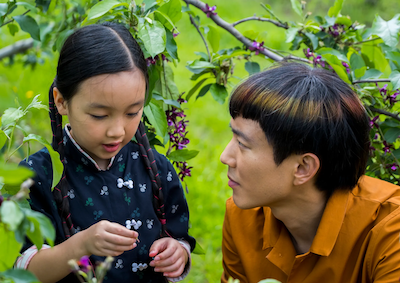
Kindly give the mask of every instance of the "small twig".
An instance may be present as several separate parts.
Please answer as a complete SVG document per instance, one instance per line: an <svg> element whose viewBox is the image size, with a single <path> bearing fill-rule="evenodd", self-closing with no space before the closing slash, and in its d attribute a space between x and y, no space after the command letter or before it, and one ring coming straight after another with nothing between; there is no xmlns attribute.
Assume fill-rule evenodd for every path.
<svg viewBox="0 0 400 283"><path fill-rule="evenodd" d="M371 111L374 112L388 116L399 121L400 121L400 119L399 114L395 114L381 109L375 108L370 106L366 107Z"/></svg>
<svg viewBox="0 0 400 283"><path fill-rule="evenodd" d="M353 84L364 83L371 83L386 82L391 82L390 79L368 79L366 80L359 80L353 81Z"/></svg>
<svg viewBox="0 0 400 283"><path fill-rule="evenodd" d="M362 41L356 42L349 44L347 45L351 46L353 45L362 44L368 42L374 41L382 38L378 37L375 37L377 38L374 38Z"/></svg>
<svg viewBox="0 0 400 283"><path fill-rule="evenodd" d="M260 21L269 22L277 26L282 28L287 29L289 28L287 24L283 24L277 21L272 20L267 18L263 18L255 16L251 17L245 18L244 19L237 21L233 23L232 24L233 27L241 23L254 20L256 21Z"/></svg>
<svg viewBox="0 0 400 283"><path fill-rule="evenodd" d="M0 28L8 24L13 22L14 20L14 18L10 19L9 21L5 22L4 23L0 25ZM21 16L25 15L31 11L29 10L28 10L24 12Z"/></svg>
<svg viewBox="0 0 400 283"><path fill-rule="evenodd" d="M192 24L193 24L200 35L206 48L208 55L210 63L211 61L212 63L212 60L208 45L206 40L200 30L199 26L196 24L194 19L192 15L190 14L189 13L190 20ZM187 5L189 5L188 3Z"/></svg>

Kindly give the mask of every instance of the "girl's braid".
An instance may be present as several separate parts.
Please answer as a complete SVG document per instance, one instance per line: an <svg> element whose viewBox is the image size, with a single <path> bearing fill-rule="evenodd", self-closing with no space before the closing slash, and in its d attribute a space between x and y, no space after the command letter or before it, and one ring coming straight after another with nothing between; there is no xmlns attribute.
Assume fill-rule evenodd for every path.
<svg viewBox="0 0 400 283"><path fill-rule="evenodd" d="M49 94L49 105L51 125L53 135L52 144L53 149L59 153L61 161L64 166L64 168L60 182L56 185L53 191L53 196L55 200L58 210L58 212L61 218L64 232L66 238L69 238L74 232L69 206L68 195L68 183L65 175L64 150L63 135L62 120L62 116L59 114L54 102L53 94L54 82L50 89Z"/></svg>
<svg viewBox="0 0 400 283"><path fill-rule="evenodd" d="M140 148L140 153L143 158L144 163L151 180L152 189L153 195L153 205L158 218L162 225L162 229L161 234L162 237L166 236L170 236L166 229L166 221L164 209L164 199L162 190L162 186L153 152L151 148L148 140L143 122L140 122L138 129L135 136Z"/></svg>

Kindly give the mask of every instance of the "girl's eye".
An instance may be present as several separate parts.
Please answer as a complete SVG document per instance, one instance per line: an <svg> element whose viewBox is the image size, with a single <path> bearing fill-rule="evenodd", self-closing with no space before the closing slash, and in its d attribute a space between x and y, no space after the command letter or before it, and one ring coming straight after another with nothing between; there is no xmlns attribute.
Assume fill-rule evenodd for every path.
<svg viewBox="0 0 400 283"><path fill-rule="evenodd" d="M91 114L91 118L92 117L95 119L100 120L106 117L105 115L95 115Z"/></svg>
<svg viewBox="0 0 400 283"><path fill-rule="evenodd" d="M127 113L127 116L132 118L138 115L139 112L135 112L137 113Z"/></svg>

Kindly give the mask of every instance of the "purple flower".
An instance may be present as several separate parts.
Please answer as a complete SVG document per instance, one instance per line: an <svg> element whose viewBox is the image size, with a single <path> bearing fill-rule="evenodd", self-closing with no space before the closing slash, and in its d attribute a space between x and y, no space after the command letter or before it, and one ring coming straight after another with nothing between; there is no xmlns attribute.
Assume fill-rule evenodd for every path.
<svg viewBox="0 0 400 283"><path fill-rule="evenodd" d="M206 16L209 17L212 15L217 15L217 13L213 11L217 10L216 9L216 6L214 6L210 7L207 3L206 6L206 7L201 10L208 15Z"/></svg>
<svg viewBox="0 0 400 283"><path fill-rule="evenodd" d="M266 49L262 46L264 45L264 41L263 41L260 43L256 41L255 40L252 44L252 46L248 48L252 51L255 51L255 54L258 55L260 51Z"/></svg>
<svg viewBox="0 0 400 283"><path fill-rule="evenodd" d="M383 141L384 147L384 151L385 153L389 153L390 152L390 148L393 146L389 145L386 141Z"/></svg>
<svg viewBox="0 0 400 283"><path fill-rule="evenodd" d="M90 267L90 261L88 256L83 256L78 262L78 263L81 268L83 272L87 272Z"/></svg>
<svg viewBox="0 0 400 283"><path fill-rule="evenodd" d="M191 175L191 169L194 167L188 167L188 166L187 162L174 162L174 165L181 171L178 174L178 175L182 182L183 180L184 182L184 178L188 176L190 177Z"/></svg>
<svg viewBox="0 0 400 283"><path fill-rule="evenodd" d="M348 64L346 62L342 62L342 64L346 69L346 71L349 75L351 71Z"/></svg>
<svg viewBox="0 0 400 283"><path fill-rule="evenodd" d="M394 171L396 171L398 166L396 163L392 163L394 164L391 164L390 168Z"/></svg>
<svg viewBox="0 0 400 283"><path fill-rule="evenodd" d="M372 129L375 125L376 128L379 128L379 125L375 122L378 120L379 116L375 116L371 121L370 119L370 126Z"/></svg>

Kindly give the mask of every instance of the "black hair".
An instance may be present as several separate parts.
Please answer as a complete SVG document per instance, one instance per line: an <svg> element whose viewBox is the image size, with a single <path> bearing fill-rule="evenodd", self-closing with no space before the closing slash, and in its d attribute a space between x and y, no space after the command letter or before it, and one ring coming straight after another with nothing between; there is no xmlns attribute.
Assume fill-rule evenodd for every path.
<svg viewBox="0 0 400 283"><path fill-rule="evenodd" d="M82 82L92 77L103 74L111 74L126 71L138 70L143 74L147 87L148 81L147 65L142 50L127 28L119 24L106 22L102 24L89 25L79 29L67 38L60 52L57 69L57 75L49 91L49 103L51 126L53 134L52 148L60 154L60 158L64 165L64 151L62 121L62 116L58 113L53 96L53 88L57 87L67 104L77 92ZM161 182L159 176L153 153L148 141L144 125L141 121L135 136L139 145L142 159L152 182L153 202L155 211L162 225L161 236L167 235ZM68 184L64 167L62 178L52 192L62 221L65 238L69 238L75 231L70 215L69 202L67 197L68 191Z"/></svg>
<svg viewBox="0 0 400 283"><path fill-rule="evenodd" d="M357 183L360 177L365 171L368 158L369 140L369 121L366 111L357 95L347 84L331 71L298 63L281 63L250 77L236 88L231 96L229 107L232 118L241 117L257 121L265 134L267 140L273 149L275 162L278 166L284 159L293 154L313 153L320 159L320 168L317 174L315 184L318 189L325 192L328 197L337 189L352 189Z"/></svg>

